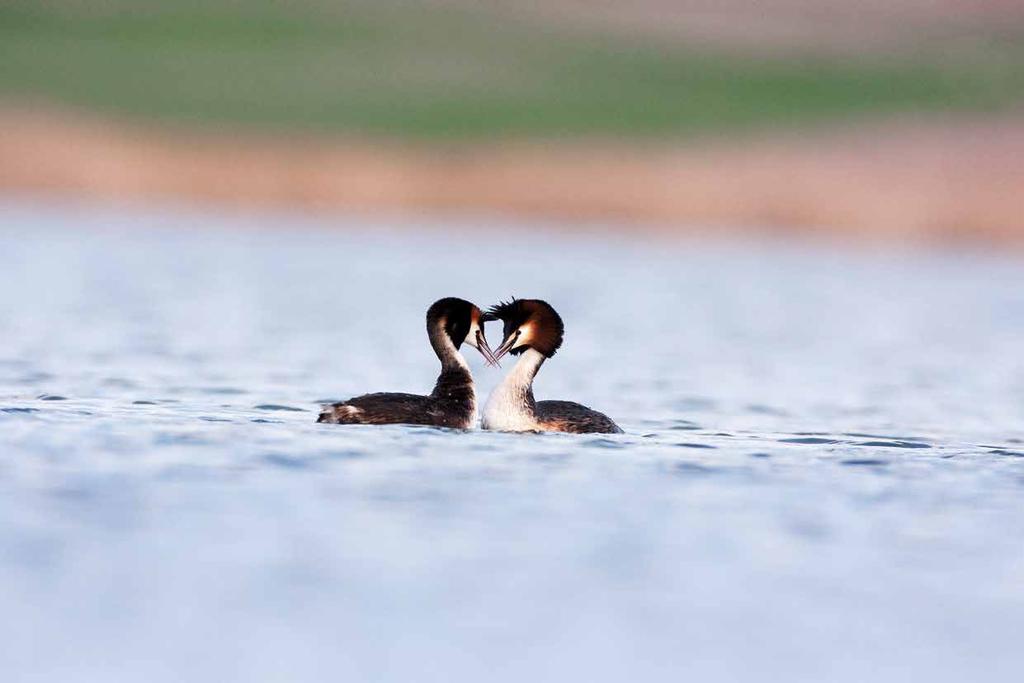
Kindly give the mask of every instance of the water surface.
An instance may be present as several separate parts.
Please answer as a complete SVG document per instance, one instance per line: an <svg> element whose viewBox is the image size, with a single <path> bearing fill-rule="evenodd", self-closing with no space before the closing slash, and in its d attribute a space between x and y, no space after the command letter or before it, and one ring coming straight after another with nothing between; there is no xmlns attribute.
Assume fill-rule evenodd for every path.
<svg viewBox="0 0 1024 683"><path fill-rule="evenodd" d="M0 206L0 612L0 663L11 680L684 680L1016 680L1024 662L1018 643L1024 615L1024 264L992 255L858 251L762 244L639 244L611 237L599 243L546 236L534 226L436 222L428 226L170 211L111 210L8 202ZM536 396L578 400L610 414L627 432L615 436L518 435L408 428L314 425L318 402L372 390L429 391L437 370L422 327L426 306L449 294L486 304L511 295L546 298L567 322L566 344L538 376ZM501 375L469 357L484 396Z"/></svg>

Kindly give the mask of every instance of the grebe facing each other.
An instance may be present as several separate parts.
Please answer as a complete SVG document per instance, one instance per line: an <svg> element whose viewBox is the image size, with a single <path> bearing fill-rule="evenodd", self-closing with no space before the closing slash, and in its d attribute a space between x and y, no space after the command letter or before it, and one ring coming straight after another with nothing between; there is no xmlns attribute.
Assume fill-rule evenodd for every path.
<svg viewBox="0 0 1024 683"><path fill-rule="evenodd" d="M483 315L479 308L470 302L456 298L444 298L434 303L427 312L426 325L430 344L441 362L441 372L432 393L428 396L400 393L378 393L368 394L325 406L316 422L342 424L411 424L466 429L472 427L476 417L476 399L474 385L468 364L459 351L460 344L465 343L477 349L489 364L496 364L496 360L486 341L483 328Z"/></svg>
<svg viewBox="0 0 1024 683"><path fill-rule="evenodd" d="M484 429L504 431L542 431L584 433L622 433L621 429L607 416L580 404L567 401L535 401L532 389L533 379L543 363L557 352L563 341L564 325L559 315L550 305L540 300L515 299L492 307L485 316L485 320L498 319L504 321L504 340L494 354L496 361L509 352L521 358L489 396L483 412L482 425Z"/></svg>

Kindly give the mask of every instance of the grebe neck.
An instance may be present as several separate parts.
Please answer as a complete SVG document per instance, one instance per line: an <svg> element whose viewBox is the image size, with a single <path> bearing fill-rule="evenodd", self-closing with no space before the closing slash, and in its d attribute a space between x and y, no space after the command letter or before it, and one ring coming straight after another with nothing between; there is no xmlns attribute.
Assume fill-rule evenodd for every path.
<svg viewBox="0 0 1024 683"><path fill-rule="evenodd" d="M533 348L529 348L521 354L516 364L503 380L501 384L525 390L532 390L532 383L537 373L547 358Z"/></svg>
<svg viewBox="0 0 1024 683"><path fill-rule="evenodd" d="M516 364L492 392L483 410L483 425L485 429L509 431L530 431L538 428L535 414L536 406L532 390L532 382L546 358L543 354L529 347L520 357Z"/></svg>
<svg viewBox="0 0 1024 683"><path fill-rule="evenodd" d="M430 330L429 336L430 344L441 363L442 369L442 374L462 371L468 375L470 371L468 363L464 357L455 346L450 337L445 333L442 322Z"/></svg>

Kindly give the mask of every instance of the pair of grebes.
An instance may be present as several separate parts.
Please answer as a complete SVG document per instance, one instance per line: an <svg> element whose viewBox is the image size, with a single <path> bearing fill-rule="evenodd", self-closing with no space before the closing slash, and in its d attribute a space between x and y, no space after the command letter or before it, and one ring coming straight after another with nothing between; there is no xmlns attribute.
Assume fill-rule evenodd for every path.
<svg viewBox="0 0 1024 683"><path fill-rule="evenodd" d="M341 424L411 424L463 429L473 428L476 417L476 394L469 366L459 350L464 343L477 349L489 365L497 367L500 359L508 353L519 356L517 363L490 395L483 410L481 425L486 430L525 432L620 433L621 429L605 415L580 404L568 401L535 401L532 389L533 380L543 363L554 355L563 342L564 327L560 316L547 302L534 299L516 299L496 305L484 312L470 302L456 298L444 298L434 303L427 312L426 322L429 341L441 363L441 373L432 393L427 396L399 393L372 393L325 406L317 422ZM484 332L484 322L500 319L504 324L502 345L494 352L488 346Z"/></svg>

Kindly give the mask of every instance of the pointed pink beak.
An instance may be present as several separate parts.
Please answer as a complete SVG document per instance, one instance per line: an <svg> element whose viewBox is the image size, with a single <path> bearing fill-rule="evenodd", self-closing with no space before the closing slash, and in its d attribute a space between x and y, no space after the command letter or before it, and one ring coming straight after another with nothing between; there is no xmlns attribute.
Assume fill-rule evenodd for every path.
<svg viewBox="0 0 1024 683"><path fill-rule="evenodd" d="M514 348L516 342L517 342L521 332L517 329L514 333L504 340L500 347L494 352L494 356L497 361Z"/></svg>
<svg viewBox="0 0 1024 683"><path fill-rule="evenodd" d="M484 357L487 364L493 367L500 367L498 360L494 353L489 346L483 331L482 327L476 331L475 339L478 351Z"/></svg>

